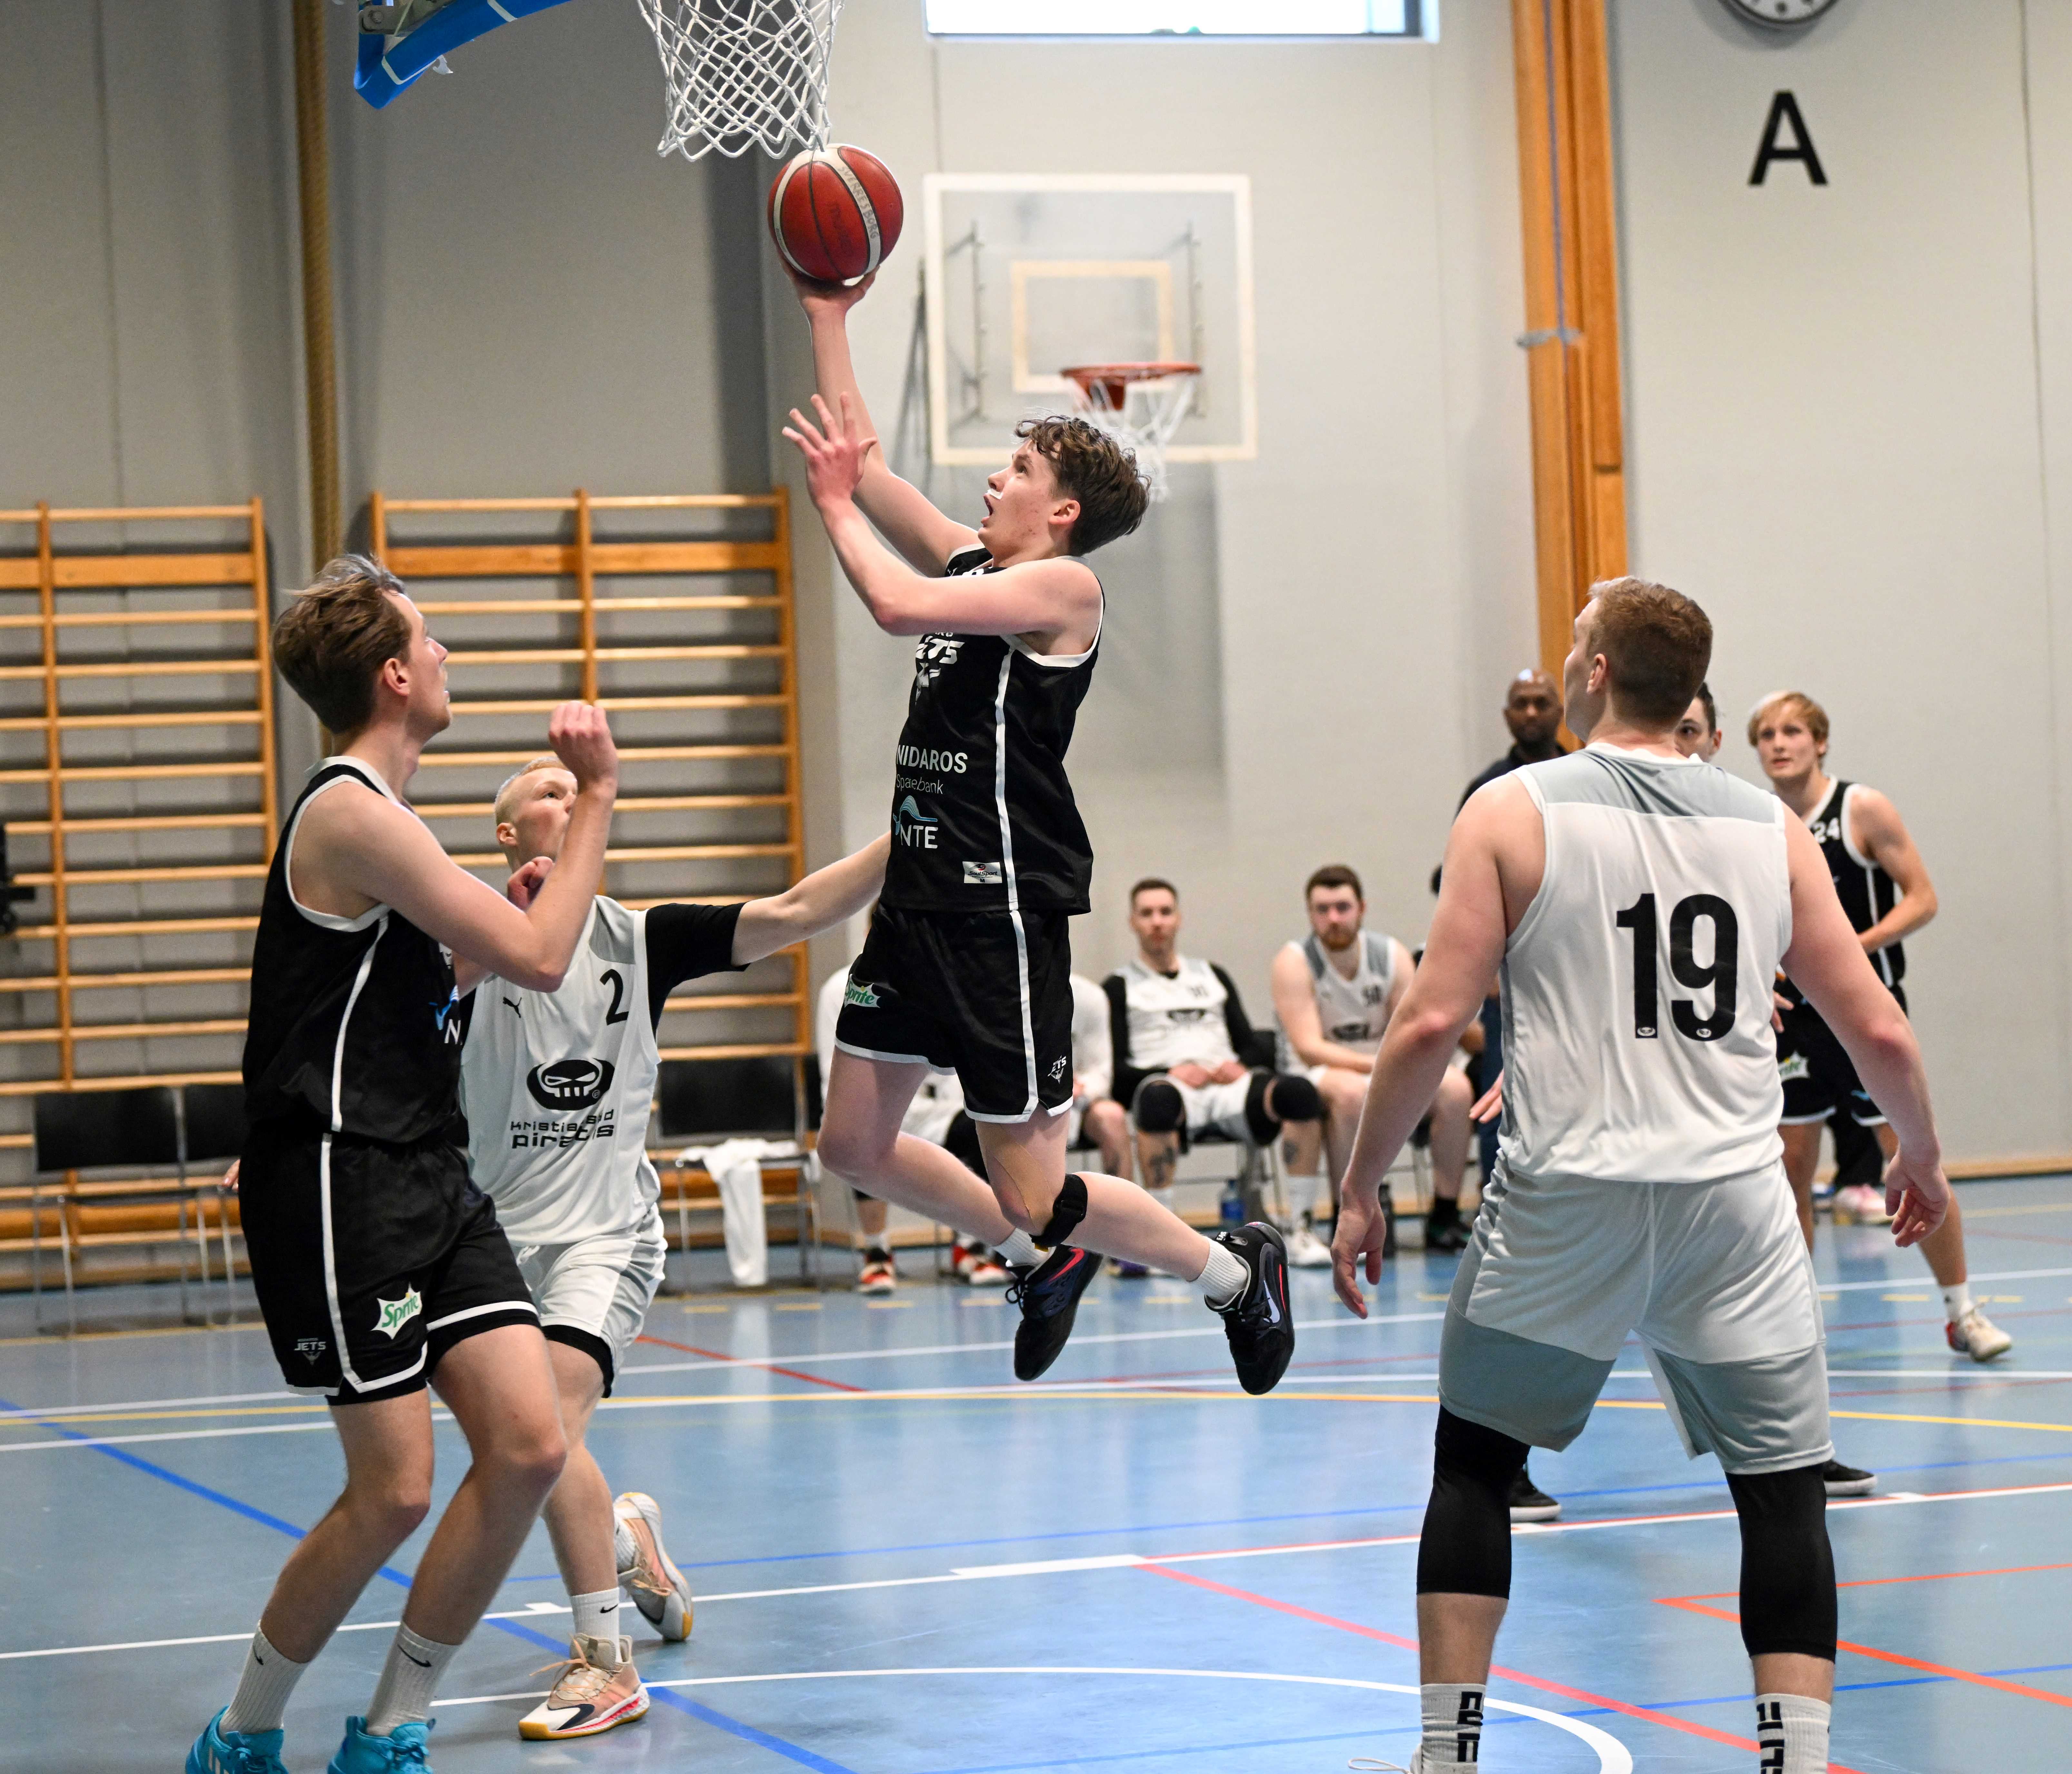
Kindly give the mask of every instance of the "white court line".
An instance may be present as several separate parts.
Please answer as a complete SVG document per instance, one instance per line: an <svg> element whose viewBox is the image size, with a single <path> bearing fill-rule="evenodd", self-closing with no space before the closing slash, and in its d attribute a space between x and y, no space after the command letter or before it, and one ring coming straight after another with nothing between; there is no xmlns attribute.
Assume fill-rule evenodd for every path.
<svg viewBox="0 0 2072 1774"><path fill-rule="evenodd" d="M2032 1279L2041 1279L2072 1275L2072 1267L2010 1271L1970 1275L1970 1283ZM1817 1289L1823 1293L1860 1291L1911 1285L1905 1281L1889 1278L1885 1279L1842 1282L1819 1282Z"/></svg>
<svg viewBox="0 0 2072 1774"><path fill-rule="evenodd" d="M1028 1563L956 1567L948 1573L697 1595L697 1605L939 1585L1083 1571L1338 1552L1416 1544L1420 1534L1413 1534L1159 1554L1123 1554ZM1829 1500L1830 1514L1857 1510L2072 1493L2070 1482L1930 1493L1900 1493L1860 1498ZM1513 1537L1524 1538L1734 1520L1736 1511L1728 1509L1512 1526ZM195 1644L239 1641L249 1638L249 1630L228 1634L0 1653L0 1660L174 1647ZM521 1619L538 1614L569 1612L558 1604L536 1601L524 1609L484 1616L490 1619ZM372 1630L397 1623L375 1621L339 1630ZM715 1677L708 1680L780 1679ZM537 1698L513 1695L482 1698Z"/></svg>

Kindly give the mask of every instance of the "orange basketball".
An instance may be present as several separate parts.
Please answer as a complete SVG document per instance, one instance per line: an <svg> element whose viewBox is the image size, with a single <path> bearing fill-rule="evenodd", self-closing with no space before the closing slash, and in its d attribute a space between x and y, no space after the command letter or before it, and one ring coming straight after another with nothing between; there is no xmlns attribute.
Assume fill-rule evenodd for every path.
<svg viewBox="0 0 2072 1774"><path fill-rule="evenodd" d="M779 170L769 191L767 217L773 240L787 266L802 277L821 282L850 283L877 270L897 243L903 219L903 203L898 187L882 161L858 147L837 145L799 153Z"/></svg>

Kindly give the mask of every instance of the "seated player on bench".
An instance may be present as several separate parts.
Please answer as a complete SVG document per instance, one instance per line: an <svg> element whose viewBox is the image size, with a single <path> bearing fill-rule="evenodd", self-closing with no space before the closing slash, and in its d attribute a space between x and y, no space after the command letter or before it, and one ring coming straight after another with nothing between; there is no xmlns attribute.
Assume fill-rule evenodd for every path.
<svg viewBox="0 0 2072 1774"><path fill-rule="evenodd" d="M668 904L636 912L600 893L558 990L528 990L462 964L461 1086L473 1181L493 1200L546 1337L569 1455L542 1512L574 1614L569 1653L543 1701L520 1722L522 1738L549 1739L591 1735L642 1717L649 1704L618 1612L622 1588L664 1640L683 1640L690 1630L691 1591L662 1545L659 1505L645 1493L613 1493L584 1439L590 1420L637 1337L662 1279L666 1254L659 1178L644 1150L660 1063L656 1031L672 989L690 979L742 967L846 920L880 889L890 841L883 838L778 894L730 905ZM495 802L495 840L512 870L506 892L524 910L553 868L569 831L577 781L554 756L533 758L504 784Z"/></svg>
<svg viewBox="0 0 2072 1774"><path fill-rule="evenodd" d="M1317 1087L1305 1077L1249 1065L1243 1057L1259 1045L1235 984L1223 967L1177 952L1181 918L1176 889L1166 880L1141 880L1130 890L1130 922L1139 943L1137 957L1104 983L1109 1005L1115 1072L1114 1096L1089 1111L1088 1127L1104 1147L1122 1144L1125 1103L1136 1126L1137 1179L1156 1195L1169 1188L1185 1141L1207 1132L1269 1145L1287 1123L1315 1123L1323 1112ZM1119 1275L1142 1274L1134 1265L1117 1264Z"/></svg>
<svg viewBox="0 0 2072 1774"><path fill-rule="evenodd" d="M1290 1136L1289 1187L1302 1218L1289 1242L1289 1260L1299 1267L1329 1267L1330 1251L1314 1228L1316 1218L1332 1218L1336 1185L1349 1158L1375 1053L1416 969L1405 945L1390 936L1363 928L1366 905L1359 875L1346 864L1329 864L1315 871L1305 887L1310 934L1283 946L1272 964L1271 984L1286 1066L1301 1069L1318 1090L1326 1113L1322 1121L1300 1124ZM1472 1090L1464 1071L1456 1064L1445 1072L1429 1112L1434 1197L1426 1221L1425 1249L1456 1254L1467 1243L1457 1200L1468 1149ZM1319 1175L1319 1161L1328 1156L1328 1177Z"/></svg>

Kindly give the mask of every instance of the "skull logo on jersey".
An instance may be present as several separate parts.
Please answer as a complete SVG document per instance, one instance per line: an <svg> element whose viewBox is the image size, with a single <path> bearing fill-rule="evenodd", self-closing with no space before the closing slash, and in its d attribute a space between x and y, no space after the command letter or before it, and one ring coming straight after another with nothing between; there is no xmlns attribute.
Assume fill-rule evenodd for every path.
<svg viewBox="0 0 2072 1774"><path fill-rule="evenodd" d="M944 671L956 664L964 642L960 638L937 634L924 635L916 647L916 687L930 684Z"/></svg>
<svg viewBox="0 0 2072 1774"><path fill-rule="evenodd" d="M600 1101L610 1088L615 1070L609 1061L580 1057L574 1057L534 1068L527 1077L527 1086L534 1100L545 1108L570 1111L589 1107Z"/></svg>

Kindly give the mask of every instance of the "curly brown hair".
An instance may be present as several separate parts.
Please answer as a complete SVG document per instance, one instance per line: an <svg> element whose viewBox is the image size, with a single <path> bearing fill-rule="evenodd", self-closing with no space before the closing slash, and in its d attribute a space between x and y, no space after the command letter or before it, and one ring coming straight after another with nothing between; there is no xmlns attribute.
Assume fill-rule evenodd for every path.
<svg viewBox="0 0 2072 1774"><path fill-rule="evenodd" d="M403 594L401 581L376 561L360 555L344 555L328 561L307 589L298 593L278 618L271 632L274 659L284 678L333 734L345 738L364 729L372 717L376 677L387 660L403 655L410 643L408 618L388 593Z"/></svg>
<svg viewBox="0 0 2072 1774"><path fill-rule="evenodd" d="M1110 434L1082 417L1055 416L1022 420L1016 432L1050 462L1059 491L1079 502L1080 514L1073 524L1067 545L1069 553L1079 557L1137 528L1148 504L1148 488L1133 452Z"/></svg>

